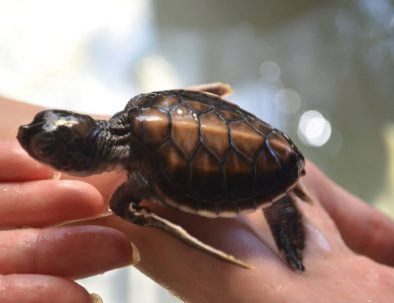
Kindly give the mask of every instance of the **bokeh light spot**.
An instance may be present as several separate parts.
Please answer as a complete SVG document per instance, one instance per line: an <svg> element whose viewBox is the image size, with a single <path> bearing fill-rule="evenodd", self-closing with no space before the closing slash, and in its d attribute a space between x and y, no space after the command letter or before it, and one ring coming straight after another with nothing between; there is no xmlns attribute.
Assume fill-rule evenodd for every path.
<svg viewBox="0 0 394 303"><path fill-rule="evenodd" d="M301 140L306 144L313 146L319 147L325 144L330 139L332 131L331 124L321 113L317 111L312 110L310 111L305 111L300 118L298 128L298 134Z"/></svg>

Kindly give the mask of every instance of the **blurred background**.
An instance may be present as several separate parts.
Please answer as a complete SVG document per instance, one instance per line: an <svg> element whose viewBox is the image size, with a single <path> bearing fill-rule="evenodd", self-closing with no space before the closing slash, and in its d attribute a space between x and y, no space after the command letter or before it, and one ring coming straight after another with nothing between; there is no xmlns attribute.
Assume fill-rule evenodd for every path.
<svg viewBox="0 0 394 303"><path fill-rule="evenodd" d="M342 186L393 216L394 208L394 6L391 0L327 1L306 0L288 1L261 0L237 1L221 0L179 1L140 0L64 1L42 0L6 0L0 2L0 95L46 106L110 115L122 109L130 98L138 93L156 90L185 87L194 84L221 81L232 85L236 91L229 99L288 133L308 158L314 161L331 177ZM134 269L121 269L80 281L89 291L99 293L106 302L126 303L133 302L180 302Z"/></svg>

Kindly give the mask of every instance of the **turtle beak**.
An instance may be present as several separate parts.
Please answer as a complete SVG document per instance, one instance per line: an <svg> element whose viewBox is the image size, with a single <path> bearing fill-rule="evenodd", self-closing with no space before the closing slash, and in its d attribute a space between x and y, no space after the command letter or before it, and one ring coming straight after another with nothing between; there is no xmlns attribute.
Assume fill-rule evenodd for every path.
<svg viewBox="0 0 394 303"><path fill-rule="evenodd" d="M26 150L30 149L29 148L29 138L31 138L31 129L30 125L21 125L18 130L17 139L22 147Z"/></svg>
<svg viewBox="0 0 394 303"><path fill-rule="evenodd" d="M44 127L48 120L46 116L49 111L43 111L36 114L31 123L24 125L20 126L18 130L17 138L21 146L31 155L33 155L32 143L40 134L45 133Z"/></svg>
<svg viewBox="0 0 394 303"><path fill-rule="evenodd" d="M30 123L32 124L28 124L20 126L18 130L17 139L22 147L27 151L30 153L31 151L30 144L33 138L42 131L42 127L43 123Z"/></svg>

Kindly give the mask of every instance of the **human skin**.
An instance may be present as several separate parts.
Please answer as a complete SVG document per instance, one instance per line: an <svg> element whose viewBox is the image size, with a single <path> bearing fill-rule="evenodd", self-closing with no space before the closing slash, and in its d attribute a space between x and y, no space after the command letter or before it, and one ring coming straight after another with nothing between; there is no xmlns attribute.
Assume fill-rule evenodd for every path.
<svg viewBox="0 0 394 303"><path fill-rule="evenodd" d="M100 193L89 183L73 180L56 180L52 178L54 171L30 158L15 141L6 141L13 131L12 113L10 118L7 114L7 106L0 99L0 120L4 119L0 125L0 303L60 303L91 303L91 297L85 289L73 281L73 279L90 276L112 269L138 262L137 250L132 248L128 239L118 230L96 225L84 226L55 226L68 221L100 216L107 211L107 205Z"/></svg>
<svg viewBox="0 0 394 303"><path fill-rule="evenodd" d="M340 302L392 302L394 297L394 225L392 221L364 202L345 191L329 179L313 163L307 162L307 175L301 180L313 198L311 203L296 201L303 215L306 228L306 246L304 257L305 273L293 272L284 262L277 250L261 211L231 219L209 219L146 203L160 214L181 225L205 242L234 255L253 266L254 270L247 270L224 263L190 248L171 237L153 229L138 227L114 216L109 216L66 227L79 229L87 234L94 233L94 228L101 228L108 241L114 241L112 254L116 255L125 249L131 254L130 246L126 249L126 240L116 232L120 231L140 249L141 261L136 267L169 289L183 300L189 302L289 302ZM73 218L87 218L98 214L105 209L111 194L125 179L125 173L106 173L82 179L63 175L61 180L49 180L54 183L68 179L77 180L70 184L64 194L67 198L60 195L45 202L34 199L33 202L42 204L39 212L31 214L18 213L20 225L29 225L37 219L41 222L40 226L70 219L61 216L69 212ZM40 108L0 99L0 139L14 140L17 127L21 124L29 123ZM50 187L41 185L49 181L46 174L37 179L42 182L39 190L48 191ZM81 254L80 248L67 245L68 254ZM16 143L8 143L20 152L24 161L33 161L17 147ZM57 251L57 258L69 263L67 255L62 255L62 251ZM86 214L86 203L96 205L93 212ZM65 209L54 217L53 204ZM49 273L62 277L71 277L60 271ZM56 261L44 266L57 267ZM31 178L31 174L25 169L23 173ZM82 261L79 267L86 268ZM38 229L41 233L49 229ZM65 201L75 201L71 205ZM95 262L86 257L87 262ZM51 244L43 241L43 245ZM28 207L34 209L33 204ZM13 272L11 268L7 274Z"/></svg>

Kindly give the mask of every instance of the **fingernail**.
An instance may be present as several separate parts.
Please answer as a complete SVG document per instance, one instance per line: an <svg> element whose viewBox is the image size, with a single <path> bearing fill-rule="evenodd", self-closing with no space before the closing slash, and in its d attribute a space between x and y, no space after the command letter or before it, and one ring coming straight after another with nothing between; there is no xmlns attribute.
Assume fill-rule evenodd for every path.
<svg viewBox="0 0 394 303"><path fill-rule="evenodd" d="M140 254L138 248L132 243L130 243L132 250L131 263L129 264L133 265L138 264L140 261Z"/></svg>
<svg viewBox="0 0 394 303"><path fill-rule="evenodd" d="M103 301L99 295L94 293L90 294L90 299L91 303L103 303Z"/></svg>

